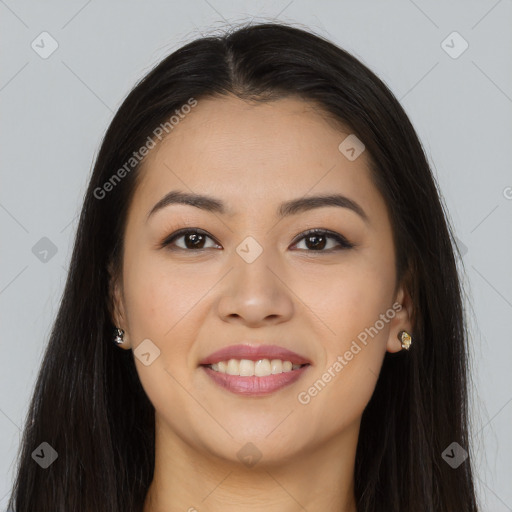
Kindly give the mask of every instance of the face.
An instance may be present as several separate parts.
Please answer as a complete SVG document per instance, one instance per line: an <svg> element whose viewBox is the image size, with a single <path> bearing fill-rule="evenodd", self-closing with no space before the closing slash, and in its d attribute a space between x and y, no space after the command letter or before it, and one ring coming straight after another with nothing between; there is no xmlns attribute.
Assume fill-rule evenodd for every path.
<svg viewBox="0 0 512 512"><path fill-rule="evenodd" d="M237 462L237 451L251 441L267 461L289 459L339 437L358 425L364 408L371 398L386 350L394 353L401 349L396 333L410 329L408 295L401 286L396 287L395 258L391 225L384 200L372 182L365 152L354 160L338 149L340 144L351 132L334 128L313 105L291 98L265 103L249 103L233 97L203 99L146 158L127 219L122 273L114 285L115 323L125 330L126 348L134 350L134 361L143 386L156 411L156 420L169 440L182 442L203 454ZM218 349L240 344L280 346L302 356L310 364L300 369L269 377L221 375L229 390L210 375L221 374L199 364ZM171 191L207 195L222 203L223 210L169 202L148 214ZM235 392L234 386L261 378L274 383L285 375L285 385L263 395ZM282 203L326 195L341 195L345 200L313 208L297 208L279 213ZM184 228L190 233L171 235ZM314 228L322 233L307 234Z"/></svg>

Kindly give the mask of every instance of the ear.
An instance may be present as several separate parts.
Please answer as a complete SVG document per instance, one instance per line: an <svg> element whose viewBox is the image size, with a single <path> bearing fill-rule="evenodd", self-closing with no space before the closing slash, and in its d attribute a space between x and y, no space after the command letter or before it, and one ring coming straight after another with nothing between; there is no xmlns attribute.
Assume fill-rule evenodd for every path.
<svg viewBox="0 0 512 512"><path fill-rule="evenodd" d="M110 261L108 265L109 283L109 301L108 305L111 318L113 325L125 331L124 336L125 343L117 346L124 349L131 349L129 338L127 331L127 327L123 297L122 283L114 268L112 261Z"/></svg>
<svg viewBox="0 0 512 512"><path fill-rule="evenodd" d="M387 343L387 352L394 353L401 351L402 349L401 343L398 337L400 331L405 330L414 337L413 328L414 323L413 322L414 306L407 284L408 280L404 279L398 289L392 308L396 313L394 317L390 322L390 326L389 335Z"/></svg>

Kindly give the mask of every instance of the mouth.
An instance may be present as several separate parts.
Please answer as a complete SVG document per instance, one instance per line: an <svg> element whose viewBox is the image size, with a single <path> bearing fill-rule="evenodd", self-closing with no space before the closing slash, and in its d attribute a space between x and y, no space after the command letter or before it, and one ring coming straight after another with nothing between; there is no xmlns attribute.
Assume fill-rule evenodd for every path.
<svg viewBox="0 0 512 512"><path fill-rule="evenodd" d="M263 396L268 395L292 384L302 377L312 364L308 359L292 351L276 345L261 345L257 346L246 344L240 344L222 348L200 361L199 365L214 384L232 393L249 397Z"/></svg>
<svg viewBox="0 0 512 512"><path fill-rule="evenodd" d="M231 375L212 368L211 365L201 365L201 366L213 384L230 393L247 397L260 397L269 395L293 384L301 378L311 365L305 363L297 368L282 372L263 376L249 375Z"/></svg>

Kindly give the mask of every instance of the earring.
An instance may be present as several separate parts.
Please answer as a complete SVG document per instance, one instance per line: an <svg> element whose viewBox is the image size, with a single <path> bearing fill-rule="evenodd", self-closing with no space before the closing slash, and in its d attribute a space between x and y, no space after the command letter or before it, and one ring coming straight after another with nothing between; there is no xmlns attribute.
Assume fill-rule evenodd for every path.
<svg viewBox="0 0 512 512"><path fill-rule="evenodd" d="M398 334L398 338L401 343L402 349L409 350L410 347L412 343L412 338L410 334L406 331L400 331Z"/></svg>
<svg viewBox="0 0 512 512"><path fill-rule="evenodd" d="M116 328L115 329L115 333L114 342L116 345L120 345L124 343L125 341L123 337L124 337L124 332L122 329Z"/></svg>

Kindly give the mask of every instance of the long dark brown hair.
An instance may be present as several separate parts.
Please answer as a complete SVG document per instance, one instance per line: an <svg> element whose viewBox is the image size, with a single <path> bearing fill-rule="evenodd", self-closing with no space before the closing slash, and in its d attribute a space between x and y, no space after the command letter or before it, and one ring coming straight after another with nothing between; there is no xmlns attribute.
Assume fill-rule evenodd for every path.
<svg viewBox="0 0 512 512"><path fill-rule="evenodd" d="M477 512L468 435L468 360L467 331L462 304L463 292L457 268L456 249L446 210L416 132L396 98L378 77L352 55L312 32L275 22L240 26L219 36L202 37L182 47L164 59L133 88L116 113L104 137L84 199L67 280L30 403L18 459L16 478L9 506L17 512L140 512L155 469L154 409L139 381L131 351L118 350L112 342L112 322L108 266L120 270L126 214L136 187L138 163L102 198L97 193L153 134L155 129L190 100L233 94L245 100L269 101L292 96L316 103L328 118L341 122L364 143L370 160L372 177L390 211L397 257L398 280L406 278L414 306L414 343L409 352L386 353L375 391L363 413L355 463L355 490L358 512ZM30 455L44 441L58 452L58 460L43 470ZM441 455L453 441L469 452L469 457L454 470Z"/></svg>

